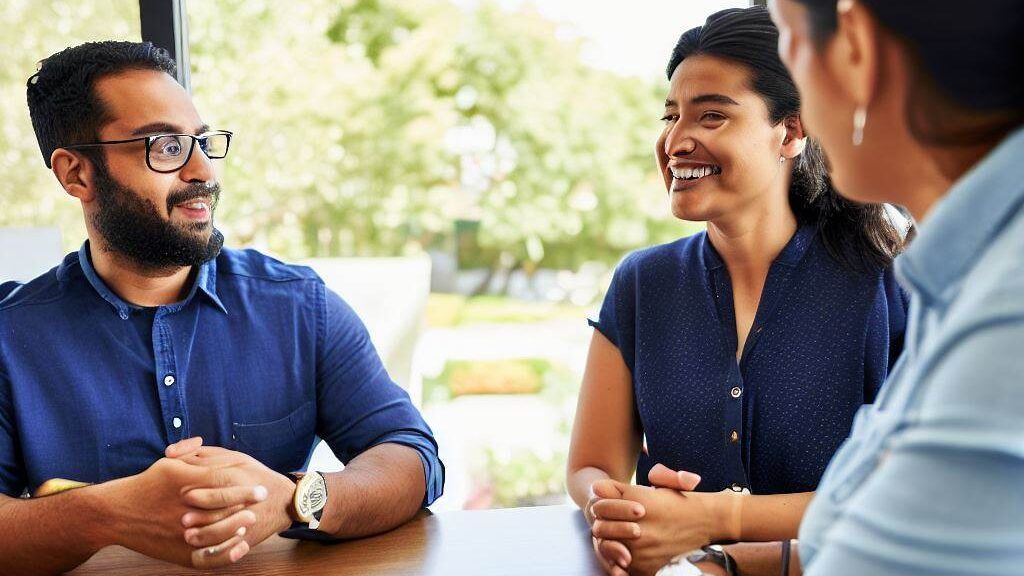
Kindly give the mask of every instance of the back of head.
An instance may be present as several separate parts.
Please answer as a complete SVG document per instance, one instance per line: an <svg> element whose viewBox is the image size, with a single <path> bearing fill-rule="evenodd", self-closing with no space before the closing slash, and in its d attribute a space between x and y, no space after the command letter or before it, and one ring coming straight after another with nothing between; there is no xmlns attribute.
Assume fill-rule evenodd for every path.
<svg viewBox="0 0 1024 576"><path fill-rule="evenodd" d="M1024 5L1018 0L980 0L967 4L960 0L857 0L873 13L882 27L903 43L911 63L910 93L906 105L911 131L924 144L943 146L970 145L995 141L1024 123ZM813 36L818 43L826 42L838 28L837 0L794 0L806 7Z"/></svg>
<svg viewBox="0 0 1024 576"><path fill-rule="evenodd" d="M871 270L887 266L903 247L903 240L882 206L857 204L844 199L833 188L828 173L827 161L820 146L809 138L804 151L795 161L789 195L790 204L800 224L816 224L829 254L843 265L856 270ZM683 59L698 55L714 56L742 65L750 71L751 88L766 102L770 124L776 125L788 118L799 116L801 101L798 89L778 54L778 30L765 9L760 7L728 9L710 15L704 25L689 30L681 36L672 53L666 72L669 79Z"/></svg>
<svg viewBox="0 0 1024 576"><path fill-rule="evenodd" d="M177 68L165 50L157 48L150 43L105 41L87 43L66 49L42 60L39 71L30 78L27 85L27 99L33 126L44 161L49 168L53 150L63 146L90 142L97 139L99 129L109 120L106 108L95 92L95 82L105 76L129 70L151 70L162 71L174 76Z"/></svg>

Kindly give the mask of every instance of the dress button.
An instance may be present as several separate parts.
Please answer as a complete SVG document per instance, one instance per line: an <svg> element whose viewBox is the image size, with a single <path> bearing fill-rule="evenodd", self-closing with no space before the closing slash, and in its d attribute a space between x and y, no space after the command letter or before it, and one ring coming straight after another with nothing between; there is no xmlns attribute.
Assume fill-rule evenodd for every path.
<svg viewBox="0 0 1024 576"><path fill-rule="evenodd" d="M178 417L174 417L172 420L172 426L176 429L177 429L181 428L182 424L182 420Z"/></svg>
<svg viewBox="0 0 1024 576"><path fill-rule="evenodd" d="M732 398L738 398L740 397L742 393L742 389L739 387L733 387L730 392Z"/></svg>
<svg viewBox="0 0 1024 576"><path fill-rule="evenodd" d="M735 443L739 441L739 436L738 431L734 430L730 432L729 438L731 443Z"/></svg>
<svg viewBox="0 0 1024 576"><path fill-rule="evenodd" d="M166 375L164 379L163 380L164 385L167 386L171 386L175 383L175 379L173 375Z"/></svg>

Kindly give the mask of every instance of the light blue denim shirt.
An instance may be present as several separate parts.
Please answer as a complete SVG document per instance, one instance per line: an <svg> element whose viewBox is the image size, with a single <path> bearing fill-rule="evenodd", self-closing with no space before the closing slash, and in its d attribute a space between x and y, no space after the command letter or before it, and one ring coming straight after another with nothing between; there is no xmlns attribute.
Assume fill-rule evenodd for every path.
<svg viewBox="0 0 1024 576"><path fill-rule="evenodd" d="M813 576L1024 574L1024 130L1017 130L960 180L924 221L919 236L896 264L897 275L912 296L904 351L875 404L861 408L850 436L831 461L800 529L800 552L805 574Z"/></svg>

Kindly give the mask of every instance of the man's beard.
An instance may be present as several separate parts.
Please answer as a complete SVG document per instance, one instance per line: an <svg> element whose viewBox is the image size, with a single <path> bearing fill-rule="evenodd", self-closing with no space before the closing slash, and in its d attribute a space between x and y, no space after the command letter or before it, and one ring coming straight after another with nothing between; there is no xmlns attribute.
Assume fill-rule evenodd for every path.
<svg viewBox="0 0 1024 576"><path fill-rule="evenodd" d="M214 258L220 253L224 240L223 235L213 227L213 214L220 195L220 184L210 186L191 184L182 189L171 192L167 199L167 213L170 214L174 206L195 198L211 197L209 221L177 225L161 216L154 203L113 179L104 162L96 162L95 184L98 207L92 218L92 224L106 243L106 247L143 269L156 270L187 266L197 266Z"/></svg>

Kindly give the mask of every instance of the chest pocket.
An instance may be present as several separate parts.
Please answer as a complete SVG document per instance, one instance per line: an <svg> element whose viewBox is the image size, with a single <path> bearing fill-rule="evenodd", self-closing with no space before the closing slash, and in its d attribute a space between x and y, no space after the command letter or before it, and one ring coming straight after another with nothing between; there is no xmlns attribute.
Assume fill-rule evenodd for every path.
<svg viewBox="0 0 1024 576"><path fill-rule="evenodd" d="M311 448L315 430L315 405L313 401L307 401L286 416L269 422L249 423L233 422L233 434L240 450L255 456L272 452L284 452L286 457L294 450L301 450L303 444ZM305 458L306 452L300 455Z"/></svg>

